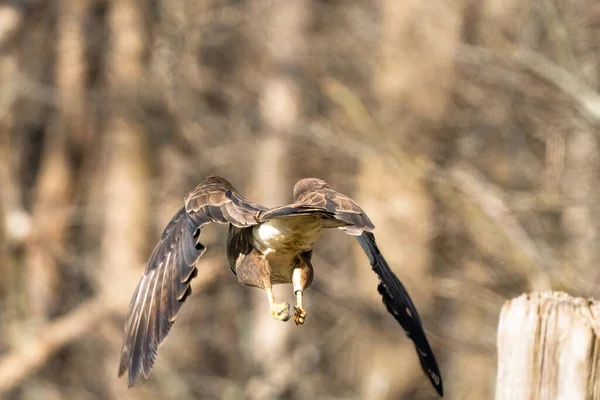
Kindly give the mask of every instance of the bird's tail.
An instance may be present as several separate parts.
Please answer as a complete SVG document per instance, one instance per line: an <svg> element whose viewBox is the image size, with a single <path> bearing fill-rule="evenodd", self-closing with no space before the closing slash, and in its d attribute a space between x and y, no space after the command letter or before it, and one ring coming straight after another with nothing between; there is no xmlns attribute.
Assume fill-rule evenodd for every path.
<svg viewBox="0 0 600 400"><path fill-rule="evenodd" d="M324 208L310 205L298 204L292 204L290 205L278 207L267 210L261 213L259 217L260 222L264 222L275 218L303 216L307 216L308 215L317 217L327 221L339 221L335 227L349 225L351 222L342 221L338 219L335 213Z"/></svg>

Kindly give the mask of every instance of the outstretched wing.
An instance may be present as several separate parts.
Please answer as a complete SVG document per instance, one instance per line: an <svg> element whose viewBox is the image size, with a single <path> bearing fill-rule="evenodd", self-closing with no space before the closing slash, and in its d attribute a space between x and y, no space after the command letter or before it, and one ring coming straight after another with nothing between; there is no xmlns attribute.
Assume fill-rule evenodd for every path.
<svg viewBox="0 0 600 400"><path fill-rule="evenodd" d="M159 346L167 335L183 303L191 292L190 282L196 275L196 263L206 249L199 241L200 229L209 222L230 223L237 227L256 225L259 214L266 209L259 205L252 203L236 192L232 185L223 178L212 176L207 178L187 195L184 206L180 209L167 226L150 257L145 271L133 295L126 320L124 337L119 368L119 377L129 370L128 385L132 387L141 373L147 378L152 370Z"/></svg>
<svg viewBox="0 0 600 400"><path fill-rule="evenodd" d="M418 313L411 299L406 290L389 266L378 248L373 233L374 226L366 214L353 200L329 187L326 182L315 178L308 178L299 181L294 188L295 203L321 207L335 214L338 219L351 222L351 225L339 227L348 233L356 237L368 257L373 270L379 278L378 290L387 309L400 324L408 336L414 343L420 359L421 366L440 395L443 395L442 378L436 361L427 339Z"/></svg>
<svg viewBox="0 0 600 400"><path fill-rule="evenodd" d="M379 278L378 290L387 309L400 324L409 338L414 342L422 368L439 394L443 397L443 388L441 375L435 357L426 337L419 315L408 293L402 284L390 268L376 244L374 235L370 232L364 232L356 237L368 257L373 270Z"/></svg>

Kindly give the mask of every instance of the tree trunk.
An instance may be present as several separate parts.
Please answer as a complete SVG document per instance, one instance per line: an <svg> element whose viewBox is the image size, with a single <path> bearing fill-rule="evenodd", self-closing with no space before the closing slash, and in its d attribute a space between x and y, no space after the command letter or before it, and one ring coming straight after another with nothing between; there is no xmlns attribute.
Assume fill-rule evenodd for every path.
<svg viewBox="0 0 600 400"><path fill-rule="evenodd" d="M26 265L29 276L37 279L27 279L30 316L37 320L47 319L55 309L60 299L60 264L65 262L67 253L66 244L70 228L72 206L75 187L75 173L69 159L69 151L73 148L72 144L80 141L73 138L82 138L86 133L86 75L84 21L87 8L87 0L61 0L59 4L56 58L57 62L55 76L58 92L58 115L47 136L36 186L33 208L33 220L35 236L28 243L26 251Z"/></svg>
<svg viewBox="0 0 600 400"><path fill-rule="evenodd" d="M600 328L600 305L597 301L571 297L562 292L544 292L524 295L505 303L501 313L498 334L498 371L496 389L496 400L581 400L598 399L600 395L600 375L598 351Z"/></svg>
<svg viewBox="0 0 600 400"><path fill-rule="evenodd" d="M253 199L259 203L269 206L281 205L289 202L290 198L291 188L288 184L289 156L289 139L301 113L301 89L288 72L291 69L301 68L306 50L305 35L308 13L308 3L304 1L280 1L274 3L269 15L271 31L266 32L269 38L267 44L269 60L273 72L266 78L260 98L261 119L264 127L262 140L257 148L254 170L254 182ZM262 364L267 376L271 373L273 359L284 356L291 320L284 324L273 319L270 314L266 294L262 291L256 291L253 295L254 320L252 344L254 361ZM249 392L253 398L279 398L286 388L276 384L258 379L251 383ZM278 302L294 300L289 285L274 286L275 297ZM286 378L283 382L290 383Z"/></svg>
<svg viewBox="0 0 600 400"><path fill-rule="evenodd" d="M145 137L141 127L136 123L127 106L135 101L141 79L144 73L143 59L145 48L145 34L143 17L147 14L139 1L134 0L112 1L108 19L110 37L106 68L108 76L111 100L109 107L109 116L106 126L104 147L105 165L102 169L102 180L104 184L104 204L105 216L102 243L102 267L101 286L106 290L120 290L118 279L124 269L134 268L141 274L150 246L146 243L147 223L149 212L149 197L145 184L148 180L148 169ZM122 381L114 379L119 353L117 352L106 358L106 374L114 384L110 387L114 398L123 398L129 395ZM131 291L132 287L121 289Z"/></svg>

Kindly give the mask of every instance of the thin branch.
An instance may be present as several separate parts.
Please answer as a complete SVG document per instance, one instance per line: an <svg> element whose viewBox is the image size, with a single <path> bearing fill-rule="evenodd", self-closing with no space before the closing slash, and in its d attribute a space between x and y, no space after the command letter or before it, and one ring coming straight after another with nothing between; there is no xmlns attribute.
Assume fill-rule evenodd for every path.
<svg viewBox="0 0 600 400"><path fill-rule="evenodd" d="M70 313L49 323L39 330L38 334L32 339L25 342L18 348L13 350L0 359L0 393L13 389L25 378L41 367L57 352L63 347L81 337L112 312L119 309L125 309L127 303L122 301L122 297L114 297L103 294L83 303Z"/></svg>
<svg viewBox="0 0 600 400"><path fill-rule="evenodd" d="M28 376L34 373L45 364L62 348L81 338L98 324L111 315L125 313L127 309L131 292L119 290L115 287L114 290L102 292L90 300L84 302L69 313L48 323L38 331L35 336L27 340L19 346L0 358L0 395L16 387ZM201 260L203 265L197 277L192 283L193 290L200 290L206 287L216 280L226 269L214 258ZM133 279L137 280L138 277L125 280L120 276L119 288L125 286L122 281L126 281L132 289L135 285Z"/></svg>
<svg viewBox="0 0 600 400"><path fill-rule="evenodd" d="M524 67L535 74L551 83L570 96L579 103L580 108L597 122L600 122L600 95L591 88L582 80L565 69L559 66L540 54L530 51L519 51L516 55L515 59Z"/></svg>
<svg viewBox="0 0 600 400"><path fill-rule="evenodd" d="M463 163L449 168L437 179L437 183L434 187L439 195L455 212L459 213L471 230L471 237L484 249L491 246L494 250L494 254L503 253L509 267L523 267L531 277L530 282L532 290L549 290L550 286L549 277L546 269L558 264L548 253L539 250L536 244L509 208L501 190L490 182L474 168ZM468 197L467 202L455 191L448 188L448 184ZM487 240L494 240L490 244Z"/></svg>
<svg viewBox="0 0 600 400"><path fill-rule="evenodd" d="M479 46L471 46L465 45L460 48L457 54L457 59L460 61L483 63L495 65L503 60L507 59L516 63L521 67L542 79L552 84L575 100L583 113L597 123L600 122L600 95L581 79L537 52L521 49L512 52L502 53L498 52Z"/></svg>

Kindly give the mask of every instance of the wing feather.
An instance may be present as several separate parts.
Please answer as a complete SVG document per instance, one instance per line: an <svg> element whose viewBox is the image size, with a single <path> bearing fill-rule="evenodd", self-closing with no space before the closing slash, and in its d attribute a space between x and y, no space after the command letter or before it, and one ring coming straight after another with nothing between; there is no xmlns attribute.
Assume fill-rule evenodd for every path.
<svg viewBox="0 0 600 400"><path fill-rule="evenodd" d="M443 397L443 387L441 374L434 355L426 337L419 315L407 291L388 265L376 244L374 235L370 232L364 232L356 238L368 257L373 270L379 278L378 290L387 309L401 325L407 335L413 342L417 350L422 368L439 394Z"/></svg>
<svg viewBox="0 0 600 400"><path fill-rule="evenodd" d="M368 216L364 212L352 199L330 188L325 181L314 178L308 178L299 181L294 188L294 195L295 203L317 207L321 207L335 214L338 220L347 221L347 225L338 227L347 233L356 237L367 255L373 270L379 278L378 290L387 309L400 324L408 336L415 344L422 368L439 394L443 396L442 378L435 358L427 339L418 313L407 291L391 269L376 245L375 239L372 233L374 227Z"/></svg>
<svg viewBox="0 0 600 400"><path fill-rule="evenodd" d="M149 259L144 274L138 284L131 301L126 319L124 338L119 366L119 377L128 371L128 386L133 386L140 375L148 378L153 367L159 347L168 334L185 300L191 293L190 281L197 275L196 264L206 249L198 240L202 226L211 223L229 223L237 227L243 227L256 224L259 216L266 208L249 201L235 191L232 185L223 178L210 176L188 194L184 205L167 225Z"/></svg>

